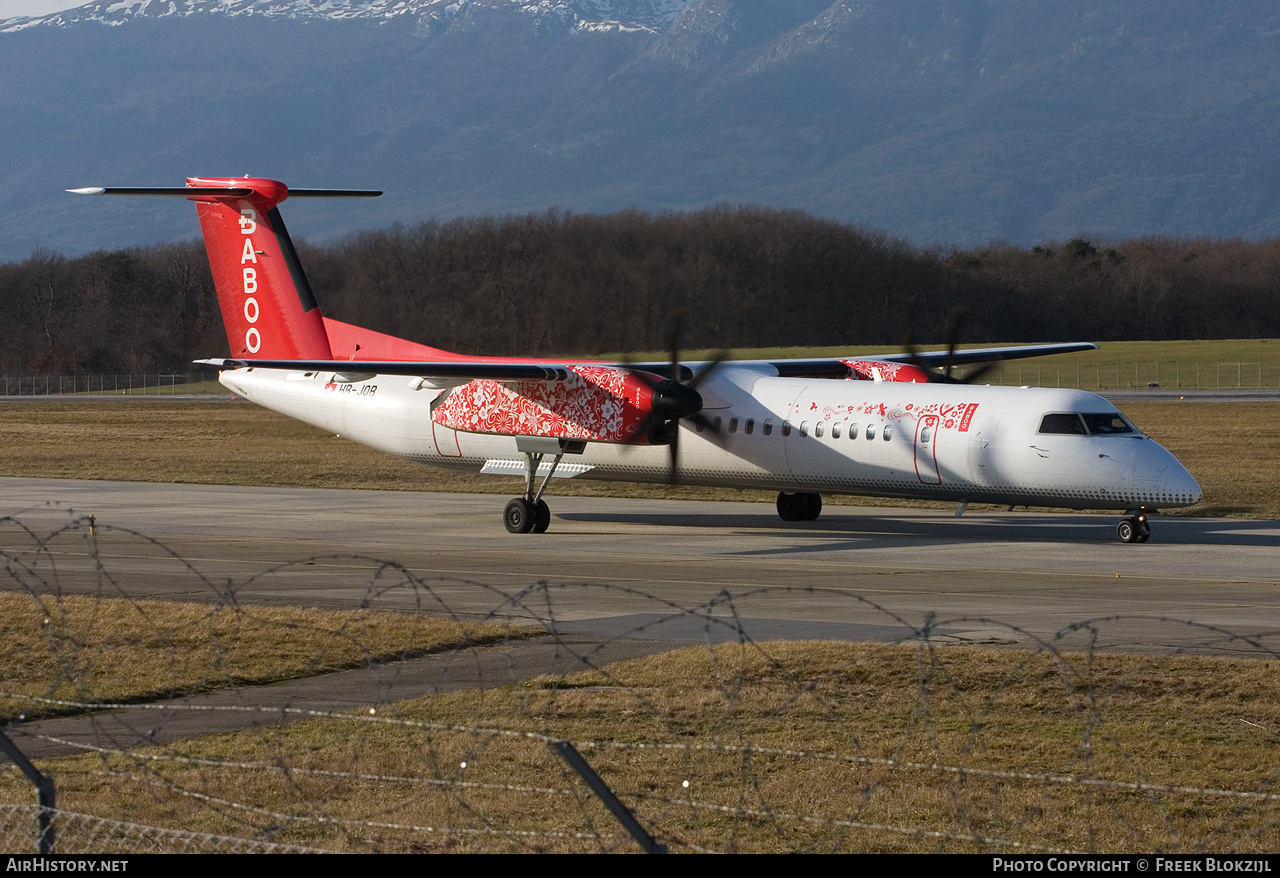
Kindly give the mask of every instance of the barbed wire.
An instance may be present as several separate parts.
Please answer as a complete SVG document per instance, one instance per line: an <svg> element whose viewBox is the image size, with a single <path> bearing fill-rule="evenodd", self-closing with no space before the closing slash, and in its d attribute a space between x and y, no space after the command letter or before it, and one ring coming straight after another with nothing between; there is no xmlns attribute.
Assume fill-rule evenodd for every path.
<svg viewBox="0 0 1280 878"><path fill-rule="evenodd" d="M933 762L929 763L826 752L794 750L746 745L576 740L574 745L581 750L648 750L682 752L699 751L730 753L740 757L767 756L820 760L906 771L924 771L1003 780L1016 780L1049 785L1088 786L1133 792L1166 793L1273 801L1280 800L1280 790L1252 791L1123 781L1089 777L986 769ZM384 723L392 725L534 740L549 744L561 740L553 735L489 727L440 724L401 719L288 708L258 708L252 707L69 702L32 697L31 701L89 711L128 709L176 711L226 711L238 713L293 714L303 717ZM29 737L70 749L101 754L129 754L135 759L151 761L174 761L220 768L260 770L275 767L268 764L205 759L171 754L138 753L77 742L49 735L33 734ZM407 783L562 794L572 792L568 789L500 784L480 784L414 776L397 776L330 771L320 769L292 768L297 773L337 776L376 782Z"/></svg>
<svg viewBox="0 0 1280 878"><path fill-rule="evenodd" d="M304 851L552 851L633 849L625 832L550 745L569 740L655 837L673 848L694 851L869 850L1028 851L1267 851L1280 843L1275 745L1280 715L1269 637L1156 614L1083 619L1045 638L991 618L927 616L916 624L861 597L809 588L799 592L845 602L899 632L898 642L769 642L754 636L753 611L782 588L725 589L687 606L636 587L537 582L511 592L486 584L427 579L395 561L354 555L314 556L235 576L183 557L154 537L79 517L45 533L11 516L0 520L4 573L0 692L8 733L58 785L57 853L133 850ZM1113 654L1098 647L1108 627L1137 619L1197 633L1199 648L1238 656ZM279 578L308 580L319 567L360 596L349 607L309 610L254 603L250 587ZM634 615L617 636L584 635L559 613L560 597L586 588L609 598L642 599L657 612ZM9 850L35 849L39 809L25 780L11 767L0 774L0 835ZM158 563L189 583L183 603L132 598L137 567ZM1004 630L1017 648L957 646L951 631ZM701 641L643 644L680 618L698 622Z"/></svg>

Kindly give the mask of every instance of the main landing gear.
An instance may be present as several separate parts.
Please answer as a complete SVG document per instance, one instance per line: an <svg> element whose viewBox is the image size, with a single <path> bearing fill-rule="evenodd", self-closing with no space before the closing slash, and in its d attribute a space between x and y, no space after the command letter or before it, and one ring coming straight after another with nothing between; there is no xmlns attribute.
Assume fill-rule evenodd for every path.
<svg viewBox="0 0 1280 878"><path fill-rule="evenodd" d="M525 496L514 498L507 503L503 516L504 525L510 533L546 533L551 519L549 507L541 497L565 453L582 453L583 443L542 437L517 437L517 449L525 455ZM554 458L540 486L535 490L534 484L540 464L545 454L553 454Z"/></svg>
<svg viewBox="0 0 1280 878"><path fill-rule="evenodd" d="M1117 526L1117 537L1121 542L1130 543L1146 543L1150 536L1150 527L1147 519L1148 511L1144 508L1137 510L1129 510Z"/></svg>
<svg viewBox="0 0 1280 878"><path fill-rule="evenodd" d="M818 518L822 509L822 500L820 494L799 492L790 494L783 492L778 495L776 505L779 516L785 521L812 521Z"/></svg>

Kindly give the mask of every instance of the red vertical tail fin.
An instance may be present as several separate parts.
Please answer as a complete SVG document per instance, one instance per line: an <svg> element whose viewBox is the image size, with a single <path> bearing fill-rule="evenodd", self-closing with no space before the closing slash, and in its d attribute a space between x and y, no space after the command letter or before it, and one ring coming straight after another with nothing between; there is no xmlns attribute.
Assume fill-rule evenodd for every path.
<svg viewBox="0 0 1280 878"><path fill-rule="evenodd" d="M287 187L276 181L257 178L188 178L187 186L202 192L191 199L197 202L199 216L232 357L255 359L331 359L331 353L323 321L277 207L289 194ZM249 189L249 196L206 194L219 188L239 192Z"/></svg>
<svg viewBox="0 0 1280 878"><path fill-rule="evenodd" d="M232 357L239 359L288 360L292 359L327 360L333 357L324 322L277 207L288 197L374 197L381 192L361 190L291 190L281 182L263 178L210 178L190 177L184 189L140 188L89 188L70 191L82 194L174 196L196 201L199 217Z"/></svg>

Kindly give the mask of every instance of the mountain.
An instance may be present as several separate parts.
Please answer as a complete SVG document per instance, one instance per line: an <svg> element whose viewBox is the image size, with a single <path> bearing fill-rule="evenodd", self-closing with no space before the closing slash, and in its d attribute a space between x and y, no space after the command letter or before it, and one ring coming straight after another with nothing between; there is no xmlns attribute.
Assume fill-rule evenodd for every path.
<svg viewBox="0 0 1280 878"><path fill-rule="evenodd" d="M41 17L16 19L0 23L0 32L14 32L36 27L60 27L87 22L116 26L141 19L179 19L212 15L239 18L340 21L355 20L378 23L399 19L412 20L429 28L449 24L462 13L463 17L485 8L516 12L540 19L557 19L585 29L639 29L662 30L689 0L478 0L369 0L339 3L332 0L123 0L103 0Z"/></svg>
<svg viewBox="0 0 1280 878"><path fill-rule="evenodd" d="M1141 235L1272 237L1279 235L1280 9L1260 0L1081 0L1070 5L1032 0L506 0L126 0L90 4L46 17L0 23L0 259L22 259L38 247L70 252L191 237L195 219L181 202L74 199L61 190L82 185L177 185L188 173L272 175L298 186L377 187L388 195L361 204L291 203L288 214L296 235L321 238L396 222L561 208L582 212L686 209L727 202L790 208L882 229L920 245L973 246L998 238L1021 244L1083 235L1102 240Z"/></svg>

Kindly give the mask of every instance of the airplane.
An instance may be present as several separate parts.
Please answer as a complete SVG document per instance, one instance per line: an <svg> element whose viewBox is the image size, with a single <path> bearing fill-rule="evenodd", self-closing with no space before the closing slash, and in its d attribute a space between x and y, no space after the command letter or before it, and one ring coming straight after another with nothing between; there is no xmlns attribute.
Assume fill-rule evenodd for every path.
<svg viewBox="0 0 1280 878"><path fill-rule="evenodd" d="M1046 344L971 350L914 351L870 357L680 362L674 339L669 363L464 356L322 316L280 215L279 204L289 198L378 196L373 190L290 189L278 180L247 177L189 177L181 188L81 188L75 194L183 197L195 201L232 356L196 361L217 367L221 384L257 404L402 458L454 471L524 476L524 494L507 502L502 521L511 533L544 533L552 521L544 494L553 477L777 490L776 513L785 521L812 521L821 514L823 493L955 502L957 518L972 501L1001 505L1124 510L1115 534L1123 543L1147 542L1152 512L1199 503L1202 489L1179 461L1099 395L1077 390L982 385L951 375L955 366L1097 348L1093 343Z"/></svg>

